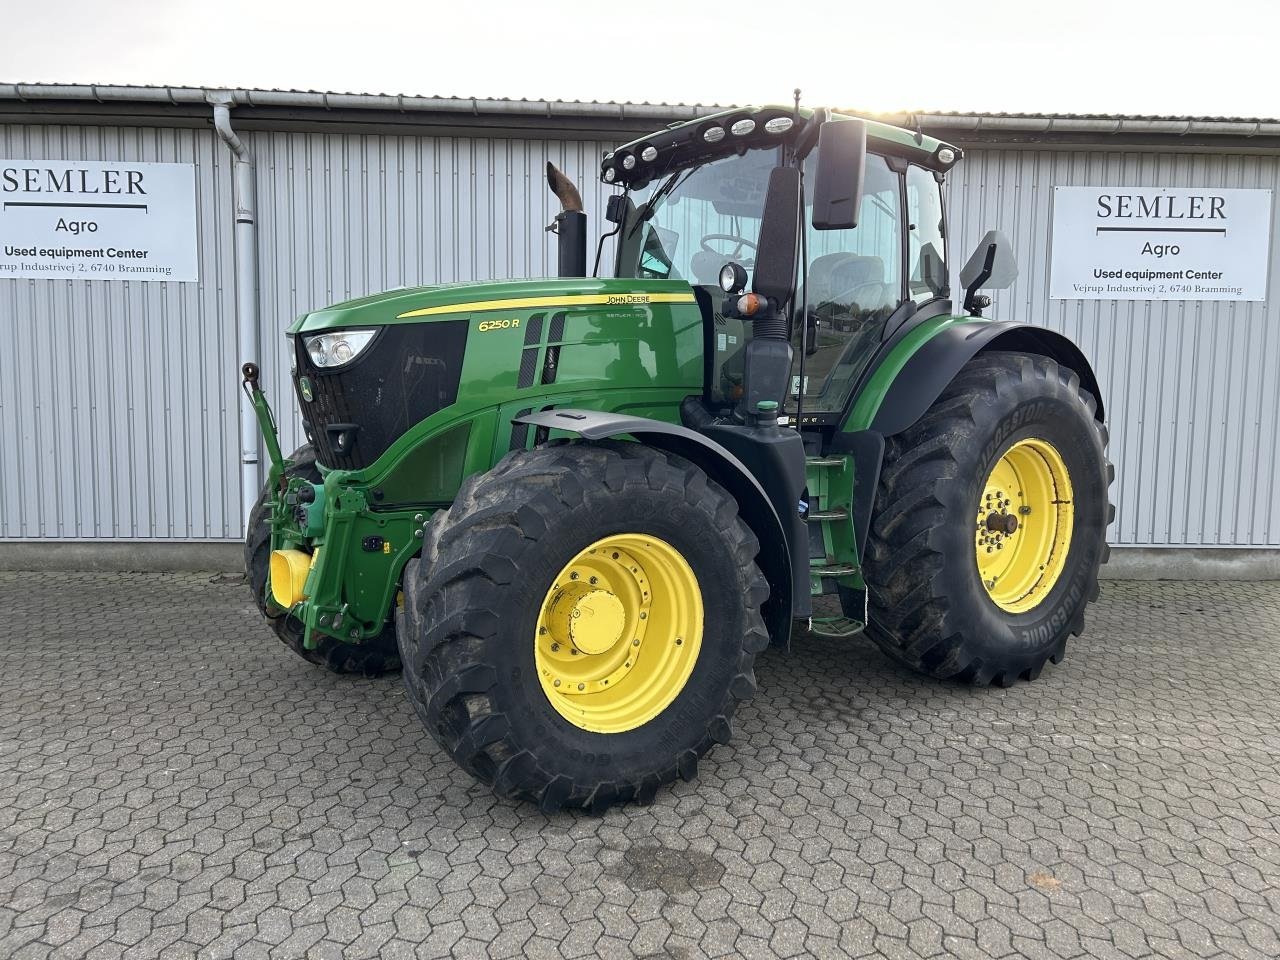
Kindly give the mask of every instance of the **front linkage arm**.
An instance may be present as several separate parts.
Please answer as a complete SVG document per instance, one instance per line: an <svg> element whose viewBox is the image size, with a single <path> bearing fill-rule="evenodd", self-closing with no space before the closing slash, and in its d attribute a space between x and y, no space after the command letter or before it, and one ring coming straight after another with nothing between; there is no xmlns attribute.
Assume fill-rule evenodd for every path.
<svg viewBox="0 0 1280 960"><path fill-rule="evenodd" d="M270 464L268 470L268 488L274 490L278 489L285 471L291 464L283 456L280 448L276 424L271 409L259 384L260 371L256 364L250 362L244 364L242 368L243 382L242 386L255 412L265 444Z"/></svg>

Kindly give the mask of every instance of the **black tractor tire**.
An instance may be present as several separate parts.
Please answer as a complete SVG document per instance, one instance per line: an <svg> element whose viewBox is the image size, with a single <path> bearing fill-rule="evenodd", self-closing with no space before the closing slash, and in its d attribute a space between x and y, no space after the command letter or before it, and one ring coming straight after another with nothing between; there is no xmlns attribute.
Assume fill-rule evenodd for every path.
<svg viewBox="0 0 1280 960"><path fill-rule="evenodd" d="M420 561L412 561L405 576L405 603L399 631L407 692L426 729L459 765L503 796L537 802L544 811L580 807L597 813L616 803L651 801L659 787L677 778L694 779L700 758L716 743L728 743L736 705L755 692L753 660L769 643L760 611L770 589L754 561L759 541L739 517L735 500L694 464L634 442L572 443L511 452L488 472L467 479L450 509L435 514L428 528ZM581 728L559 714L540 685L534 650L539 611L557 572L591 544L614 534L650 534L678 549L696 576L704 611L702 642L689 677L673 700L653 718L622 732L600 733Z"/></svg>
<svg viewBox="0 0 1280 960"><path fill-rule="evenodd" d="M290 650L307 661L339 674L356 674L372 678L399 669L399 653L393 624L390 620L380 635L358 644L344 642L324 634L317 634L318 644L315 649L306 649L303 644L303 623L268 600L267 587L271 541L267 500L269 491L264 488L250 516L245 545L245 561L247 578L255 603L278 637ZM314 483L322 482L313 447L308 444L295 451L289 458L294 463L287 473L292 477L300 476Z"/></svg>
<svg viewBox="0 0 1280 960"><path fill-rule="evenodd" d="M865 568L869 594L869 636L891 658L921 673L982 686L1037 679L1046 662L1061 662L1069 636L1083 632L1085 607L1099 596L1098 571L1110 553L1104 537L1115 512L1107 496L1115 471L1106 458L1107 429L1094 416L1098 406L1075 372L1044 356L992 351L971 360L919 421L899 435L888 438L867 547ZM1012 612L996 604L988 593L975 558L975 512L991 470L1012 445L1027 438L1048 441L1061 455L1071 483L1074 514L1065 565L1042 599L1026 611Z"/></svg>

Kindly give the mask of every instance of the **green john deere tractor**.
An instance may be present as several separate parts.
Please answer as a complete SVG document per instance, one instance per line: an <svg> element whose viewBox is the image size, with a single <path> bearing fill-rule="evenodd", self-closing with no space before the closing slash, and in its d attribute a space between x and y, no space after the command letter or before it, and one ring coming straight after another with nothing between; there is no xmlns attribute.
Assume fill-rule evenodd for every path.
<svg viewBox="0 0 1280 960"><path fill-rule="evenodd" d="M1081 629L1107 549L1109 466L1098 383L1082 351L1054 331L982 318L987 289L1007 287L1017 274L1006 238L989 232L959 274L963 312L952 306L942 185L960 150L921 134L835 113L769 106L736 109L659 130L604 156L601 179L617 188L589 276L585 219L575 186L548 164L548 180L565 208L556 218L560 277L399 289L304 315L289 330L307 446L284 458L252 364L243 371L270 453L269 479L248 526L246 560L254 598L280 638L300 656L338 672L374 674L402 666L409 697L429 732L463 767L498 791L556 809L647 799L674 777L691 778L711 744L728 742L736 704L754 693L753 659L770 644L786 646L796 619L830 635L865 631L888 656L922 673L981 685L1035 679ZM824 594L843 616L812 619L814 598ZM611 278L598 277L606 237L616 251Z"/></svg>

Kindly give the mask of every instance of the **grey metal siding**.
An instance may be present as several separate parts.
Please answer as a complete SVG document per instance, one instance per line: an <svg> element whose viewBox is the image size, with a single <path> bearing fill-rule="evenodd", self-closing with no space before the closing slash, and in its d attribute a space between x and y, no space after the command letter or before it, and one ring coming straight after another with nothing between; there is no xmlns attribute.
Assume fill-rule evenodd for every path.
<svg viewBox="0 0 1280 960"><path fill-rule="evenodd" d="M235 367L229 166L225 150L210 131L132 127L0 126L0 156L21 159L129 160L195 163L201 282L197 283L13 279L0 281L0 538L213 539L236 535L240 510L236 471L238 390L227 372Z"/></svg>
<svg viewBox="0 0 1280 960"><path fill-rule="evenodd" d="M1280 491L1275 482L1280 401L1280 270L1280 245L1272 244L1267 301L1259 303L1049 300L1052 187L1059 185L1176 186L1270 188L1280 196L1280 158L1261 156L1099 151L973 150L950 177L951 256L957 269L987 228L1002 228L1014 244L1021 273L1012 290L994 293L993 318L1024 320L1064 332L1092 359L1104 393L1117 478L1112 491L1118 514L1110 532L1111 542L1124 545L1280 546Z"/></svg>

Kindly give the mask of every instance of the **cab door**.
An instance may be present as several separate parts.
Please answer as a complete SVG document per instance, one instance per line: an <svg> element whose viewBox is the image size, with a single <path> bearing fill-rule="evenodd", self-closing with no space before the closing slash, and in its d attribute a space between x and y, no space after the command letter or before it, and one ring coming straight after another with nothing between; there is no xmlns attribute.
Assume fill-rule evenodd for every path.
<svg viewBox="0 0 1280 960"><path fill-rule="evenodd" d="M859 377L881 343L890 317L906 298L908 289L904 280L904 220L903 179L885 157L869 153L857 228L821 231L812 227L811 209L806 210L804 243L808 332L804 360L804 409L807 414L840 411ZM797 316L793 341L792 398L800 392L801 325Z"/></svg>

